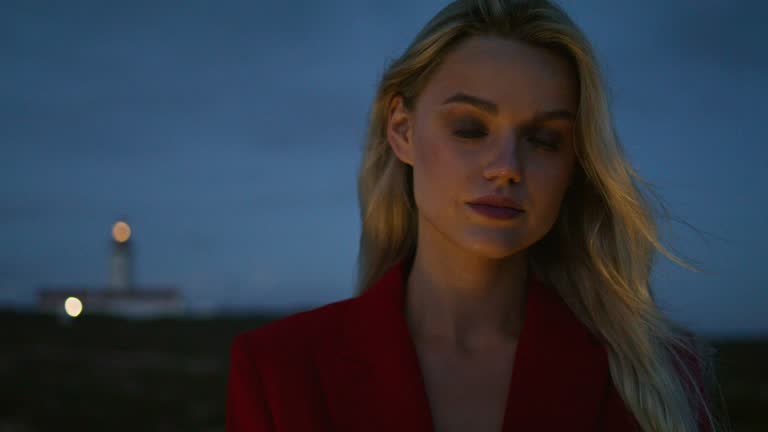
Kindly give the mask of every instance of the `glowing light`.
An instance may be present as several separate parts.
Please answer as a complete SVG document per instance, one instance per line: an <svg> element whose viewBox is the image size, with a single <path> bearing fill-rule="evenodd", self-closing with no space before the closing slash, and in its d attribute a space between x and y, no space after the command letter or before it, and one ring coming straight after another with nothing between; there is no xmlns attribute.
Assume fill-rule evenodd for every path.
<svg viewBox="0 0 768 432"><path fill-rule="evenodd" d="M82 302L78 298L74 297L68 297L65 301L64 306L65 310L68 315L72 317L76 317L80 315L83 309Z"/></svg>
<svg viewBox="0 0 768 432"><path fill-rule="evenodd" d="M124 243L130 238L131 232L131 228L127 223L122 221L117 221L113 226L112 231L112 235L114 240L120 243Z"/></svg>

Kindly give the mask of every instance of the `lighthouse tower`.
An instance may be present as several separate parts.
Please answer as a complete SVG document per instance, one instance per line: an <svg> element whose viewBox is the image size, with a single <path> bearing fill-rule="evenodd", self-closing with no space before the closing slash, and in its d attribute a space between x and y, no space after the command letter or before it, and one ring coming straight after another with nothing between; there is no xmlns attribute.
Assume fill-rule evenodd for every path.
<svg viewBox="0 0 768 432"><path fill-rule="evenodd" d="M130 290L134 286L133 277L133 257L130 226L125 221L117 221L112 228L112 251L109 266L109 272L108 289L118 291L125 291Z"/></svg>
<svg viewBox="0 0 768 432"><path fill-rule="evenodd" d="M173 285L137 285L134 279L134 242L131 227L123 220L118 220L112 226L110 243L111 249L108 259L108 278L106 286L88 287L81 284L73 284L42 286L38 291L39 304L42 310L73 318L93 314L103 314L135 319L168 316L177 316L183 312L182 298L179 289Z"/></svg>

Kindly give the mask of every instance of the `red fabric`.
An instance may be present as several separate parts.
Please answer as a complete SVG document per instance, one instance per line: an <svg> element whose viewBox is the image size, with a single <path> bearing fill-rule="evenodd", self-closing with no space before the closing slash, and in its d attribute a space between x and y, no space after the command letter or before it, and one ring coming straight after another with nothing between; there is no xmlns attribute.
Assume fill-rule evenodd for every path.
<svg viewBox="0 0 768 432"><path fill-rule="evenodd" d="M231 346L231 367L227 389L226 428L227 432L349 431L432 432L434 428L418 359L404 315L405 288L402 261L392 267L372 286L361 295L283 318L237 336ZM553 291L529 271L523 328L518 342L502 431L633 431L639 428L611 383L605 349L572 314Z"/></svg>

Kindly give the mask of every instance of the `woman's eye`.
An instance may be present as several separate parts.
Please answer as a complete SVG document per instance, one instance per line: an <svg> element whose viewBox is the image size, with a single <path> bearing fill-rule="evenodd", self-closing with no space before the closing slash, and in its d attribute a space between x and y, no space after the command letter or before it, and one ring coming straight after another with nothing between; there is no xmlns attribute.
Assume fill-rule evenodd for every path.
<svg viewBox="0 0 768 432"><path fill-rule="evenodd" d="M480 129L469 129L465 130L458 130L454 132L455 135L462 138L473 139L481 138L487 135L487 131Z"/></svg>
<svg viewBox="0 0 768 432"><path fill-rule="evenodd" d="M459 127L453 131L453 134L458 137L464 139L482 139L488 135L488 131L483 127L473 122L465 122L464 127ZM541 146L550 150L557 150L559 147L559 134L544 134L532 133L530 134L526 134L526 138L532 143L537 146Z"/></svg>
<svg viewBox="0 0 768 432"><path fill-rule="evenodd" d="M537 145L541 145L545 147L550 148L554 150L558 148L558 143L555 141L553 141L545 139L540 139L532 136L531 141L533 142Z"/></svg>
<svg viewBox="0 0 768 432"><path fill-rule="evenodd" d="M545 147L552 150L556 150L559 148L561 140L561 134L558 132L544 130L541 131L533 132L529 134L526 134L528 139L536 145Z"/></svg>

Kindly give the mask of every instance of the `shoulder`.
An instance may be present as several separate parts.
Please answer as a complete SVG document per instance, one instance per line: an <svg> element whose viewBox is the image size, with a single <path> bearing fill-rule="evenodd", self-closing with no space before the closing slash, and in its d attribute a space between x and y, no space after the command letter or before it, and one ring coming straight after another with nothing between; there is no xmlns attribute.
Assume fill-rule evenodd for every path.
<svg viewBox="0 0 768 432"><path fill-rule="evenodd" d="M319 347L333 347L348 307L355 302L355 297L335 302L280 318L257 328L240 333L234 339L230 348L230 364L227 388L227 401L226 416L227 430L274 430L275 421L273 416L280 414L285 406L289 413L296 410L294 401L307 399L308 391L318 391L318 387L308 387L308 383L312 383L318 370L316 360ZM289 400L283 399L288 395Z"/></svg>
<svg viewBox="0 0 768 432"><path fill-rule="evenodd" d="M262 362L268 360L280 361L293 359L306 358L321 349L326 349L334 344L339 334L347 312L355 303L358 299L353 297L330 303L311 309L285 316L265 324L260 327L239 333L234 339L231 346L231 355L236 356L244 356L254 358L259 358Z"/></svg>

